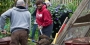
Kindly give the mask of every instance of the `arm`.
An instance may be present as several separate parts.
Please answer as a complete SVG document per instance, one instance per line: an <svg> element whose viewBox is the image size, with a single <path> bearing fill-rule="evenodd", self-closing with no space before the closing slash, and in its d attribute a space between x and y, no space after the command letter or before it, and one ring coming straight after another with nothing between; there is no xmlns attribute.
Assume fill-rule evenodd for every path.
<svg viewBox="0 0 90 45"><path fill-rule="evenodd" d="M52 23L52 18L51 13L47 10L45 10L43 14L44 16L44 24L43 22L42 26L47 26Z"/></svg>
<svg viewBox="0 0 90 45"><path fill-rule="evenodd" d="M4 30L5 22L7 17L10 17L11 11L11 9L8 10L1 15L0 20L0 30Z"/></svg>

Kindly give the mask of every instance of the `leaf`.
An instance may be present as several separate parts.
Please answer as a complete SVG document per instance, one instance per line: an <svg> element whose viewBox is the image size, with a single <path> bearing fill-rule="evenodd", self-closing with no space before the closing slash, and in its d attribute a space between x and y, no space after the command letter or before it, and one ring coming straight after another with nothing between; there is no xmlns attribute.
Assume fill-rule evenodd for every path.
<svg viewBox="0 0 90 45"><path fill-rule="evenodd" d="M0 7L2 5L0 2Z"/></svg>

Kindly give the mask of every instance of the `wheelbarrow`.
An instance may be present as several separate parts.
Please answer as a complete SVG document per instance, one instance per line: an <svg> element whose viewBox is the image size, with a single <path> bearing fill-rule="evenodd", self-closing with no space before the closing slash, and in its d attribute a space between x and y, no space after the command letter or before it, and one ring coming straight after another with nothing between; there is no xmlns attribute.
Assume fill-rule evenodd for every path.
<svg viewBox="0 0 90 45"><path fill-rule="evenodd" d="M0 45L10 45L10 43L11 37L3 37L5 38L0 38Z"/></svg>

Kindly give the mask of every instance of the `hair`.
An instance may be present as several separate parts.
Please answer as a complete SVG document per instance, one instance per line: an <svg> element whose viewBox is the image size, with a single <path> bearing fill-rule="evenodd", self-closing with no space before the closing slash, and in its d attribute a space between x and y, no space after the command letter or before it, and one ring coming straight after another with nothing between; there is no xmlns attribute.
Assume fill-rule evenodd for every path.
<svg viewBox="0 0 90 45"><path fill-rule="evenodd" d="M36 5L43 4L43 0L36 0Z"/></svg>

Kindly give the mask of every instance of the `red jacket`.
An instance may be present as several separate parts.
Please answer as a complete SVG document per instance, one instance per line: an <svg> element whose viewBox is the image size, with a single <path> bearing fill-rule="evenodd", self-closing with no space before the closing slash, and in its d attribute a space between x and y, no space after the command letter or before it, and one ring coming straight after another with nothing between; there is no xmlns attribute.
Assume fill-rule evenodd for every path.
<svg viewBox="0 0 90 45"><path fill-rule="evenodd" d="M52 24L53 20L52 22L52 17L50 11L46 8L46 4L45 6L44 4L41 10L37 9L36 16L36 22L37 22L39 26L41 26L45 27L51 24Z"/></svg>

